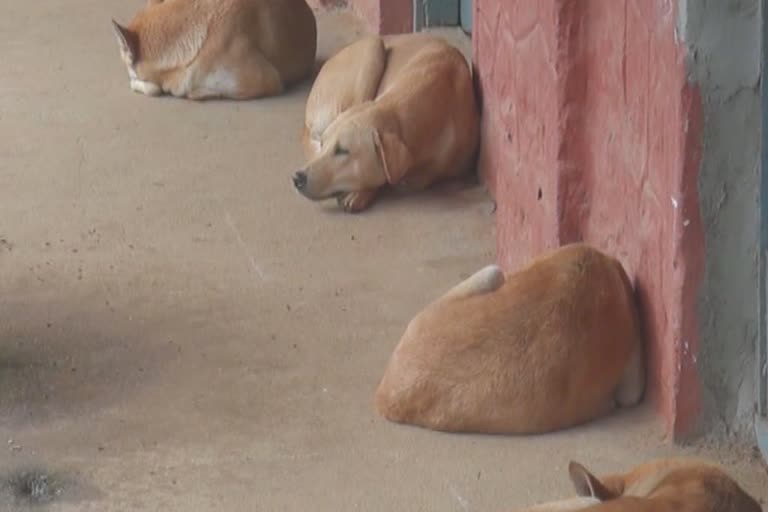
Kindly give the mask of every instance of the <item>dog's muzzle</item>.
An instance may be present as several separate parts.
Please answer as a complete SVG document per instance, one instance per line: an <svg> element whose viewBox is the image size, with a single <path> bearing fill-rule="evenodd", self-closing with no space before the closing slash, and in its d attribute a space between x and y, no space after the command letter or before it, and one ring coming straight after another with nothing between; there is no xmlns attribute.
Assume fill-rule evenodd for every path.
<svg viewBox="0 0 768 512"><path fill-rule="evenodd" d="M306 173L302 171L298 171L293 175L292 179L294 186L297 190L302 191L305 189L308 182L308 178Z"/></svg>

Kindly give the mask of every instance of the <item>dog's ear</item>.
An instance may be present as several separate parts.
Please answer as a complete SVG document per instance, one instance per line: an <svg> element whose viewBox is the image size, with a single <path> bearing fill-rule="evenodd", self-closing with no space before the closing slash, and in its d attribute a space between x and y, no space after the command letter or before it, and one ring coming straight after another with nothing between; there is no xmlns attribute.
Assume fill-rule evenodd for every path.
<svg viewBox="0 0 768 512"><path fill-rule="evenodd" d="M568 468L570 478L578 495L584 497L593 497L602 501L608 500L617 497L615 493L611 492L600 480L591 473L581 464L571 461Z"/></svg>
<svg viewBox="0 0 768 512"><path fill-rule="evenodd" d="M399 136L389 132L379 133L379 130L374 130L373 135L375 149L380 160L384 171L387 182L391 185L397 185L407 173L412 163L412 155Z"/></svg>
<svg viewBox="0 0 768 512"><path fill-rule="evenodd" d="M136 33L121 25L113 19L112 24L113 29L122 53L127 57L129 64L134 65L138 58L139 45L138 38Z"/></svg>

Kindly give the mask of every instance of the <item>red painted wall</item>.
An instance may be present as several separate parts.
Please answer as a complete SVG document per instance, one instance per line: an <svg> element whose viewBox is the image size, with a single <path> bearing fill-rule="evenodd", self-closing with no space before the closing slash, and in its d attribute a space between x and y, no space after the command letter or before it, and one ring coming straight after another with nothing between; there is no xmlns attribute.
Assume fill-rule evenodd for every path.
<svg viewBox="0 0 768 512"><path fill-rule="evenodd" d="M309 5L315 8L344 4L349 6L366 22L373 33L385 34L404 33L412 31L413 22L412 7L412 0L348 0L344 1L336 0L308 0Z"/></svg>
<svg viewBox="0 0 768 512"><path fill-rule="evenodd" d="M675 41L676 1L660 0L475 0L474 57L484 116L480 168L497 200L498 259L505 268L515 269L540 251L574 241L587 241L619 257L636 284L646 323L649 370L649 395L665 418L670 432L679 436L690 432L699 409L699 383L695 362L698 340L696 317L696 294L703 268L703 238L697 184L700 153L698 144L702 124L698 92L687 84L683 48Z"/></svg>

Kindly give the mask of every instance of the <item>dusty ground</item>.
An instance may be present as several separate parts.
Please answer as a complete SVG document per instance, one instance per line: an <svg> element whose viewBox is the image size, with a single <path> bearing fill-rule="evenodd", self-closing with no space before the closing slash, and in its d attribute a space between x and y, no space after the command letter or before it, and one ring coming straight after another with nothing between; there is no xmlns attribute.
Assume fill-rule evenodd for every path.
<svg viewBox="0 0 768 512"><path fill-rule="evenodd" d="M387 424L373 414L370 397L389 354L411 314L437 294L493 258L493 206L479 186L452 186L420 197L390 198L362 216L349 216L300 198L290 189L289 174L301 164L298 138L307 86L281 98L247 103L194 103L141 97L131 93L108 23L111 16L126 21L140 0L40 0L6 3L0 22L0 454L0 480L19 484L19 472L34 470L51 475L37 489L62 489L49 508L58 511L335 511L348 510L499 511L569 492L564 466L573 457L602 470L623 468L636 461L671 452L654 421L645 412L634 412L569 432L533 438L451 436ZM765 472L748 458L722 452L714 456L728 464L751 492L768 497ZM322 54L356 35L355 23L341 14L321 17ZM26 508L10 501L8 489L0 490L0 511Z"/></svg>

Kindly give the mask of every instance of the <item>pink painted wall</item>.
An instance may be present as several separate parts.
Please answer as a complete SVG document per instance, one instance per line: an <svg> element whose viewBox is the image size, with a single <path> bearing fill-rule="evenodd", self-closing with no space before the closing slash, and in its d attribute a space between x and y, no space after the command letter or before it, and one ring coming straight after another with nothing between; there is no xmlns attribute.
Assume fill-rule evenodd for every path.
<svg viewBox="0 0 768 512"><path fill-rule="evenodd" d="M636 284L646 323L649 367L649 396L666 420L670 433L681 436L690 432L700 408L699 379L694 361L699 342L696 317L697 291L703 269L703 237L697 185L702 121L698 91L687 85L684 52L675 39L676 2L665 0L475 0L474 57L484 116L480 169L497 199L498 259L503 266L513 270L540 251L573 241L587 241L619 257Z"/></svg>

